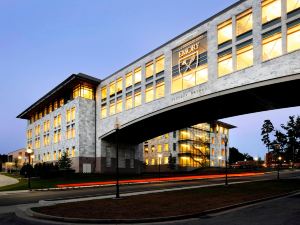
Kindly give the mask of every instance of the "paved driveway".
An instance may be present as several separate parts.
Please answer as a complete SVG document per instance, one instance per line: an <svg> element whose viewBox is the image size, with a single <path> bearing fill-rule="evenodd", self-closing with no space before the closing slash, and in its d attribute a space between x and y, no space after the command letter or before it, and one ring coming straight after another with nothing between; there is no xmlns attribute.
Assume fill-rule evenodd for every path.
<svg viewBox="0 0 300 225"><path fill-rule="evenodd" d="M17 183L19 182L18 179L13 178L0 174L0 187L1 187Z"/></svg>

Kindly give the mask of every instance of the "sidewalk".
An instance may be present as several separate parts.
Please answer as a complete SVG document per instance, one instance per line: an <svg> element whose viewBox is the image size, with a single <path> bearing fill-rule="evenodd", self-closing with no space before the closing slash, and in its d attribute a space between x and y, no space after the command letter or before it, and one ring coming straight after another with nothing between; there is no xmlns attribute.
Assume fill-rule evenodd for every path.
<svg viewBox="0 0 300 225"><path fill-rule="evenodd" d="M0 187L6 186L18 183L19 181L20 180L10 177L0 174Z"/></svg>

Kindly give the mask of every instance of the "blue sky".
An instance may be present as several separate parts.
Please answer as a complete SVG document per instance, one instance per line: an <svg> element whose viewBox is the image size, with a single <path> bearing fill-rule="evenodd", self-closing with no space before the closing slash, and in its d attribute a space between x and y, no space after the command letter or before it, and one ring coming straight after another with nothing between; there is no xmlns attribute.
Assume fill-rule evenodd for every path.
<svg viewBox="0 0 300 225"><path fill-rule="evenodd" d="M100 78L103 78L193 26L225 8L236 1L232 0L212 0L208 1L190 0L154 0L150 1L142 0L53 0L49 1L31 0L0 0L0 75L2 82L0 93L1 116L0 137L0 154L12 151L25 145L25 132L26 122L15 118L19 113L71 74L81 72ZM231 140L231 146L235 146L245 152L255 155L263 155L265 148L260 142L260 128L263 120L268 117L278 124L285 122L289 115L300 114L300 107L238 117L223 120L240 127L232 131Z"/></svg>

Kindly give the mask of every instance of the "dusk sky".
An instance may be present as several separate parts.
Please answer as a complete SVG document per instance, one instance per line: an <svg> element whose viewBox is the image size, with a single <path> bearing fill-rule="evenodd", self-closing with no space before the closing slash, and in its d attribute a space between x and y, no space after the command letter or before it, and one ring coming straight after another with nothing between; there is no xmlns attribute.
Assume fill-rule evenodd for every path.
<svg viewBox="0 0 300 225"><path fill-rule="evenodd" d="M31 0L0 0L0 75L2 83L0 91L1 118L0 135L0 154L6 153L25 146L25 134L26 120L15 119L17 115L71 74L82 72L102 79L167 41L234 3L237 0L211 0L207 1L199 0L154 0L150 1L134 0L53 0L49 1ZM231 133L230 145L235 147L254 156L263 156L266 150L260 140L260 129L264 119L271 119L278 128L281 123L285 123L289 115L300 115L300 107L278 110L224 119L224 121L237 126Z"/></svg>

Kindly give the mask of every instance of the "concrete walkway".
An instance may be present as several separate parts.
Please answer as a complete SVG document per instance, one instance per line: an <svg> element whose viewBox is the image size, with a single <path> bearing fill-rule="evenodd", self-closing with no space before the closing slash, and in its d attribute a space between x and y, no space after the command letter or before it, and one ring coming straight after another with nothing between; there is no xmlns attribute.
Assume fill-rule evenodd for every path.
<svg viewBox="0 0 300 225"><path fill-rule="evenodd" d="M0 174L0 187L1 187L14 184L18 183L20 181L17 179L13 178Z"/></svg>

